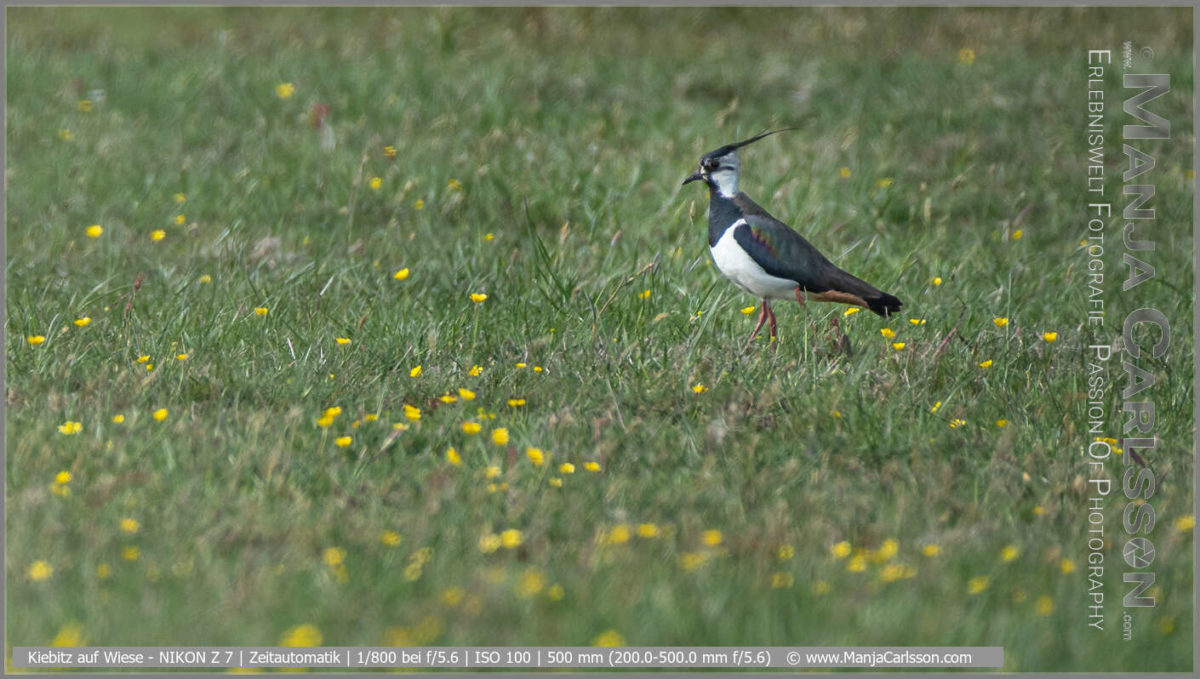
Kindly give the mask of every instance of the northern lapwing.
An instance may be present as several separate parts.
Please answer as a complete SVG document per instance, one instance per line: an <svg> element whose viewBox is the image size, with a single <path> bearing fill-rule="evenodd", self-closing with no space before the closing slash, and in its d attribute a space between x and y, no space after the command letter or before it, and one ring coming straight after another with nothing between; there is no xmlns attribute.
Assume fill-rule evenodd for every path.
<svg viewBox="0 0 1200 679"><path fill-rule="evenodd" d="M719 270L737 285L762 299L762 308L758 322L747 343L752 343L765 321L769 321L772 339L777 336L776 319L768 301L772 299L794 299L804 306L806 298L865 307L883 317L899 311L903 303L895 296L885 293L837 267L796 231L772 216L738 189L739 171L738 149L782 130L776 130L718 148L702 156L697 170L682 181L683 185L700 180L708 186L710 196L708 237L711 255Z"/></svg>

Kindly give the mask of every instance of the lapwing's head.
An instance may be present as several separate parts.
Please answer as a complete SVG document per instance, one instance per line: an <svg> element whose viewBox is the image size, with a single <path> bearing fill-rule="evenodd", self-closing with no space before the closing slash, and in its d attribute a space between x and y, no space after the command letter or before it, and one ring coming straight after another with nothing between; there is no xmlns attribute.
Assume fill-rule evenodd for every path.
<svg viewBox="0 0 1200 679"><path fill-rule="evenodd" d="M706 182L709 189L725 197L732 197L738 193L739 160L737 153L738 149L770 135L791 128L785 128L764 133L742 141L720 147L703 155L700 160L697 171L685 178L681 184L699 180Z"/></svg>

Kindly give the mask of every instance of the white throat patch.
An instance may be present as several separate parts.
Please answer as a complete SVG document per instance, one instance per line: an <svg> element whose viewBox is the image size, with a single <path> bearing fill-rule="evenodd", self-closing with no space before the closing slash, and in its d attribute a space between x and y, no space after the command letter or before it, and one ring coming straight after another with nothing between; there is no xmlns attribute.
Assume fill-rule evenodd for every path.
<svg viewBox="0 0 1200 679"><path fill-rule="evenodd" d="M720 195L726 198L732 198L738 193L738 174L737 169L730 169L722 168L713 172L709 175L715 184Z"/></svg>

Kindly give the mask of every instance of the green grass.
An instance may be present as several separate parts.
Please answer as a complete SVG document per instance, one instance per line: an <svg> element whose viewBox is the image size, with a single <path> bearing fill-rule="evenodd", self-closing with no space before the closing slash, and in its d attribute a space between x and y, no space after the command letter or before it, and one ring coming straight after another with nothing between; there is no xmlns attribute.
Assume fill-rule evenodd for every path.
<svg viewBox="0 0 1200 679"><path fill-rule="evenodd" d="M314 624L327 644L584 645L609 630L635 645L1004 645L1007 670L1184 670L1192 667L1192 536L1175 525L1192 507L1191 10L472 10L20 9L7 12L7 645L46 644L72 622L90 645L275 645L296 625ZM1121 500L1107 503L1106 632L1086 627L1086 345L1116 340L1124 314L1140 305L1159 308L1173 321L1170 353L1139 364L1158 375L1156 477L1158 607L1137 613L1134 641L1120 641ZM1173 141L1145 145L1156 157L1155 280L1123 294L1118 219L1108 231L1107 326L1085 327L1083 49L1151 41L1173 90L1152 106L1172 121ZM679 183L705 151L771 127L800 125L744 151L742 188L852 272L905 300L905 315L891 321L829 305L778 304L779 342L742 351L756 301L721 278L706 253L706 195ZM337 147L325 151L308 115L313 104L328 104ZM1119 65L1109 71L1109 139L1119 139ZM508 529L521 530L521 545L485 554L480 540ZM613 527L645 523L662 532L613 545ZM830 350L831 318L837 317L854 345L849 355ZM1110 198L1117 202L1123 158L1110 142ZM830 552L842 540L861 551L862 573ZM406 404L422 409L421 421L396 434ZM1119 436L1120 406L1109 393L1109 436ZM913 577L886 583L887 564L909 566ZM461 387L475 391L473 402L441 403ZM70 471L69 496L51 489L58 472ZM105 97L84 113L77 102L102 87ZM329 548L344 549L343 572L325 562ZM48 580L28 577L39 559L54 569ZM315 422L331 406L343 408L328 429ZM535 467L525 448L544 449L549 463ZM381 543L383 530L401 534L399 547ZM897 554L871 559L890 538Z"/></svg>

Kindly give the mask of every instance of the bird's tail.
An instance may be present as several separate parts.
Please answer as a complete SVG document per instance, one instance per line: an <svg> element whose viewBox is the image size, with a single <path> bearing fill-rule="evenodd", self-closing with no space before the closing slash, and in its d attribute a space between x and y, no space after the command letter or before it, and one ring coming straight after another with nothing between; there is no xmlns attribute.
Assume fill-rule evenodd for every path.
<svg viewBox="0 0 1200 679"><path fill-rule="evenodd" d="M881 316L886 317L891 314L899 312L902 306L902 302L895 296L876 290L876 296L863 299L868 302L868 308L873 312Z"/></svg>
<svg viewBox="0 0 1200 679"><path fill-rule="evenodd" d="M903 303L897 297L881 291L849 273L839 269L834 287L858 297L865 301L868 309L881 316L886 317L894 313L899 313Z"/></svg>

